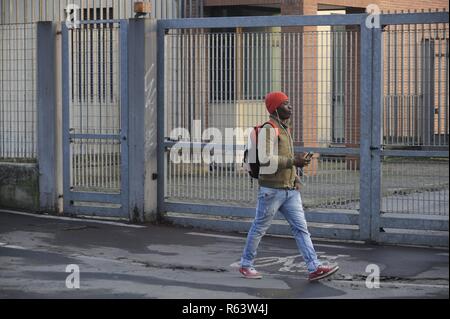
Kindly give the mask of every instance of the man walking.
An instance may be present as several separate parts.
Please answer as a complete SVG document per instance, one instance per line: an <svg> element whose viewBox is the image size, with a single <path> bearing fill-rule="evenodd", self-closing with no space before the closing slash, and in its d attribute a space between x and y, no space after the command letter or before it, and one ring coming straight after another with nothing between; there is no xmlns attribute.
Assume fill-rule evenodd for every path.
<svg viewBox="0 0 450 319"><path fill-rule="evenodd" d="M269 145L277 145L277 155L268 155L269 162L275 161L278 165L276 171L266 174L261 170L259 177L259 189L255 219L249 231L241 260L241 266L239 270L243 277L251 279L259 279L263 277L253 266L253 262L256 256L259 243L269 227L276 212L280 211L289 223L299 249L306 263L309 274L309 280L314 281L327 277L339 270L339 266L326 266L321 264L316 255L307 227L300 194L300 180L296 173L296 167L303 167L309 164L309 160L304 158L298 154L294 156L293 143L290 131L290 118L292 114L292 107L289 102L287 95L282 92L271 92L265 98L266 107L270 115L270 124L263 125L262 129L272 129L274 125L278 134L259 134L260 138L258 144L266 142L266 149L271 149ZM273 140L278 138L278 144Z"/></svg>

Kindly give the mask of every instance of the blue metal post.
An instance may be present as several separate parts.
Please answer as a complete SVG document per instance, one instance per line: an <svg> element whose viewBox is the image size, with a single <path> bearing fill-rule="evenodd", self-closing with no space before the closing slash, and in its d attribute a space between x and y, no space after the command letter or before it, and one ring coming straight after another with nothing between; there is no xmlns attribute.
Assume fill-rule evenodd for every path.
<svg viewBox="0 0 450 319"><path fill-rule="evenodd" d="M128 21L122 19L120 22L120 101L121 123L121 130L120 134L121 138L121 164L120 168L121 176L121 184L122 208L121 215L125 217L129 215L129 178L128 169L129 165L128 142L128 113L129 115L128 106L128 32Z"/></svg>
<svg viewBox="0 0 450 319"><path fill-rule="evenodd" d="M39 194L40 210L55 211L57 198L56 183L56 149L55 145L56 137L56 121L55 123L56 107L55 72L55 30L52 22L37 22L37 75L37 137L39 176Z"/></svg>
<svg viewBox="0 0 450 319"><path fill-rule="evenodd" d="M371 114L372 98L371 90L372 88L372 30L367 28L364 21L360 25L361 42L360 55L361 66L360 79L360 226L360 240L370 240L372 204L371 192L371 176L372 172L371 159L371 132L372 118Z"/></svg>
<svg viewBox="0 0 450 319"><path fill-rule="evenodd" d="M128 60L129 74L128 78L129 98L129 132L128 136L129 160L132 164L129 168L129 212L131 220L144 222L144 175L145 167L144 163L145 157L144 151L145 143L144 139L145 99L145 50L144 19L129 19Z"/></svg>
<svg viewBox="0 0 450 319"><path fill-rule="evenodd" d="M383 102L383 53L382 32L382 28L373 28L372 31L372 86L372 118L371 155L371 237L372 241L378 241L378 235L380 231L380 225L381 203L382 198L381 191L381 187L382 171L381 166L382 126Z"/></svg>
<svg viewBox="0 0 450 319"><path fill-rule="evenodd" d="M62 128L63 132L62 133L63 169L63 210L67 211L69 206L70 188L70 130L70 123L69 119L70 113L70 102L69 63L69 33L68 29L64 23L61 24L62 40L62 79L62 119L63 123Z"/></svg>
<svg viewBox="0 0 450 319"><path fill-rule="evenodd" d="M160 20L159 19L157 29L157 105L157 153L158 151L157 160L157 177L158 181L157 194L157 205L158 217L161 217L161 215L164 211L165 183L165 161L164 130L164 121L165 115L164 108L165 98L164 100L165 66L165 30Z"/></svg>

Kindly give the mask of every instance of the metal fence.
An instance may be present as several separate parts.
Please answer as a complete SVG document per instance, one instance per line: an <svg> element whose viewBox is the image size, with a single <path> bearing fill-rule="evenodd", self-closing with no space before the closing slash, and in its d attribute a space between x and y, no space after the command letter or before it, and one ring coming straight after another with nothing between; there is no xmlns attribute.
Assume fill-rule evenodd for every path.
<svg viewBox="0 0 450 319"><path fill-rule="evenodd" d="M284 90L295 107L293 117L294 143L299 146L322 147L351 145L356 148L359 143L357 98L359 58L357 30L334 29L324 26L319 31L283 32L279 30L244 31L239 33L207 32L184 34L174 30L166 36L166 75L167 79L166 96L168 108L166 112L166 136L172 136L172 142L178 138L177 128L184 128L193 133L193 121L197 121L199 130L217 129L223 137L223 143L237 150L232 163L222 164L224 153L219 151L213 156L212 163L178 164L168 162L168 199L190 199L210 203L255 205L256 200L257 182L251 180L241 166L246 135L236 136L227 136L227 130L245 130L268 119L263 100L265 93L275 90ZM322 207L345 206L344 202L358 197L359 181L356 159L348 158L331 158L326 156L315 160L312 166L306 170L307 190L315 189L308 198L307 206ZM206 142L208 136L201 141Z"/></svg>
<svg viewBox="0 0 450 319"><path fill-rule="evenodd" d="M383 29L384 48L384 145L448 147L448 135L449 131L448 122L448 49L449 29L447 24L414 24L410 25L391 25Z"/></svg>
<svg viewBox="0 0 450 319"><path fill-rule="evenodd" d="M0 159L34 159L36 155L36 78L35 70L36 66L36 24L24 24L0 25L0 142Z"/></svg>
<svg viewBox="0 0 450 319"><path fill-rule="evenodd" d="M271 90L284 90L293 104L294 147L296 152L314 151L316 155L311 164L304 172L302 194L308 220L314 223L313 235L331 238L373 240L381 242L438 244L448 245L448 143L449 137L448 114L448 16L444 13L415 14L381 15L382 29L366 29L365 24L366 15L189 19L163 20L158 22L158 166L158 203L160 212L191 213L193 221L201 214L227 219L253 217L258 185L242 168L241 164L247 129L267 120L263 96ZM111 215L114 208L127 208L128 175L128 119L128 21L104 20L95 22L83 21L79 29L68 30L63 26L62 66L63 84L63 152L65 209L76 204L81 212L101 212ZM34 160L36 153L35 24L9 24L0 26L0 158ZM174 153L189 158L189 162L175 163L171 157ZM414 231L431 231L434 235L420 237ZM206 149L212 160L207 162L200 152ZM2 2L2 17L11 9ZM408 234L389 233L392 228ZM214 140L212 132L222 136Z"/></svg>
<svg viewBox="0 0 450 319"><path fill-rule="evenodd" d="M208 216L218 216L232 225L237 217L253 217L258 185L246 174L241 165L246 134L231 135L232 130L249 128L264 122L267 118L263 95L274 90L286 91L293 105L294 145L297 153L311 150L316 153L311 165L304 171L302 194L308 220L314 223L312 235L345 239L370 239L381 242L412 243L448 245L448 57L448 16L444 13L382 15L382 28L372 30L365 27L365 15L314 17L286 17L270 20L261 17L252 22L237 18L194 21L160 21L160 46L164 45L164 57L159 60L165 64L159 102L164 104L159 123L163 130L160 136L160 172L164 177L164 190L159 193L160 206L171 220L201 225L214 224L217 220L204 220ZM207 148L213 161L205 161L201 154ZM173 162L176 154L184 156L185 162ZM422 236L425 230L438 237ZM211 132L221 139L211 140Z"/></svg>
<svg viewBox="0 0 450 319"><path fill-rule="evenodd" d="M87 134L110 135L120 134L121 125L120 106L120 71L119 28L118 24L111 23L107 24L84 24L81 28L69 30L69 50L71 54L69 59L70 113L70 129L72 134ZM117 141L96 139L74 138L71 144L71 186L74 190L119 191L120 187L120 145Z"/></svg>
<svg viewBox="0 0 450 319"><path fill-rule="evenodd" d="M449 216L449 175L448 158L410 157L411 158L391 157L384 157L382 163L383 169L382 184L382 212L389 213L396 213L422 215L432 215Z"/></svg>
<svg viewBox="0 0 450 319"><path fill-rule="evenodd" d="M171 108L167 114L166 136L170 136L171 131L178 127L190 128L191 119L202 121L200 129L217 128L225 138L225 144L233 145L233 140L225 137L226 128L246 129L266 120L267 116L263 101L264 94L273 90L285 90L295 106L293 118L294 126L294 140L296 144L326 145L330 143L343 144L348 143L357 144L356 133L356 72L357 68L356 49L357 38L356 31L332 30L323 26L321 31L284 32L277 30L269 32L262 30L258 32L181 34L175 31L167 36L167 101ZM181 198L201 200L206 203L233 203L254 206L256 201L257 182L250 179L241 166L245 135L234 143L238 151L235 164L197 164L194 170L185 164L169 164L168 197L172 199ZM357 165L346 165L342 159L322 158L313 164L307 183L318 190L306 205L328 207L327 203L318 199L336 197L328 202L330 206L353 191L353 198L358 197L358 182L349 184L350 188L339 188L338 184L346 183L345 179L339 179L344 171L351 173ZM191 77L191 81L183 82L183 74ZM327 189L319 186L324 183L328 184ZM188 98L197 95L197 101ZM342 102L347 100L346 111Z"/></svg>
<svg viewBox="0 0 450 319"><path fill-rule="evenodd" d="M401 152L393 156L382 156L382 198L381 209L383 213L399 214L414 216L449 216L449 177L448 158L444 154L448 151L449 139L448 91L449 27L448 23L422 23L402 25L396 24L386 26L383 30L384 65L383 78L384 82L383 117L383 142L385 149L404 149L417 150L404 157ZM427 157L421 151L438 150L444 151L441 156Z"/></svg>
<svg viewBox="0 0 450 319"><path fill-rule="evenodd" d="M127 69L127 51L128 27L126 20L108 20L93 22L82 22L79 28L69 29L63 26L63 51L63 134L64 212L94 214L101 214L122 216L127 214L127 189L128 185L126 164L128 157L128 151L126 138L128 130L127 113L128 98L127 89L128 76Z"/></svg>

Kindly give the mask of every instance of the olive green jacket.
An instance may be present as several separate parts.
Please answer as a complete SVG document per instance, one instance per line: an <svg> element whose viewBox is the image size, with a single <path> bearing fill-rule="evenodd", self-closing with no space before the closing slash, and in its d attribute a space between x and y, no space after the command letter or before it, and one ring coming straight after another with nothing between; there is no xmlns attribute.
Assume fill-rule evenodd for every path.
<svg viewBox="0 0 450 319"><path fill-rule="evenodd" d="M294 151L293 140L290 131L290 120L281 122L277 117L270 115L271 122L277 127L278 133L274 133L273 130L271 135L268 130L274 128L269 124L264 124L258 136L258 154L261 164L259 178L259 185L265 187L276 188L281 189L294 188L297 176L294 164ZM272 149L275 144L275 139L278 139L277 153L268 151ZM261 149L261 142L266 142L266 149ZM264 134L261 134L262 130L266 130Z"/></svg>

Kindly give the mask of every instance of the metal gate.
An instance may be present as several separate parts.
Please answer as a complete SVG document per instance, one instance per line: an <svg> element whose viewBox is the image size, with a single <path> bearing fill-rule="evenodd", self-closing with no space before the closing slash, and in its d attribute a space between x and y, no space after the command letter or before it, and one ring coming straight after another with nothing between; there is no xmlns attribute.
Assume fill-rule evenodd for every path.
<svg viewBox="0 0 450 319"><path fill-rule="evenodd" d="M226 136L226 128L248 128L265 121L264 95L271 90L285 90L294 106L294 143L296 152L314 151L317 155L305 173L302 195L311 234L318 237L383 242L448 246L448 98L443 98L448 90L448 16L444 13L380 15L381 26L368 28L365 21L372 18L364 14L322 16L244 17L204 19L167 20L158 22L158 177L158 208L165 218L178 223L229 230L247 231L249 226L243 222L253 217L258 184L250 179L240 166L245 137ZM438 94L440 102L434 122L440 128L434 132L436 143L409 143L408 136L420 135L429 141L431 117L430 81L420 81L421 97L417 98L411 90L413 77L405 78L407 62L399 63L395 70L396 80L388 84L384 78L390 64L382 58L396 56L406 47L400 38L391 43L389 56L384 41L389 25L404 25L408 27L425 24L439 25L428 34L439 40L442 58L438 67L430 70L431 52L429 41L422 45L421 54L427 61L420 76L439 76ZM413 202L432 202L438 207L439 214L414 212L410 207ZM413 108L406 114L398 102L419 101L420 110L427 119L411 116ZM430 160L440 158L434 169L416 175L421 163L410 161L420 157ZM282 234L290 233L288 225L276 220L268 232ZM211 129L222 134L221 140L210 140ZM405 125L409 120L419 133L407 132ZM422 183L426 180L431 185L410 187L401 184ZM394 123L403 128L393 132L386 128ZM399 93L394 97L387 91L395 88ZM397 115L383 117L394 108ZM397 209L402 201L410 203L402 209ZM205 148L210 155L207 162L203 157ZM395 199L399 195L408 194L411 198ZM226 162L226 156L231 153L233 160ZM403 94L409 85L409 97ZM410 51L414 47L410 34ZM391 107L389 101L395 101L396 107ZM393 136L398 143L390 143ZM415 34L424 34L420 28Z"/></svg>
<svg viewBox="0 0 450 319"><path fill-rule="evenodd" d="M72 29L62 24L62 63L63 95L63 164L64 212L73 214L128 217L128 143L127 139L128 127L127 24L127 20L102 20L100 21L82 21Z"/></svg>

